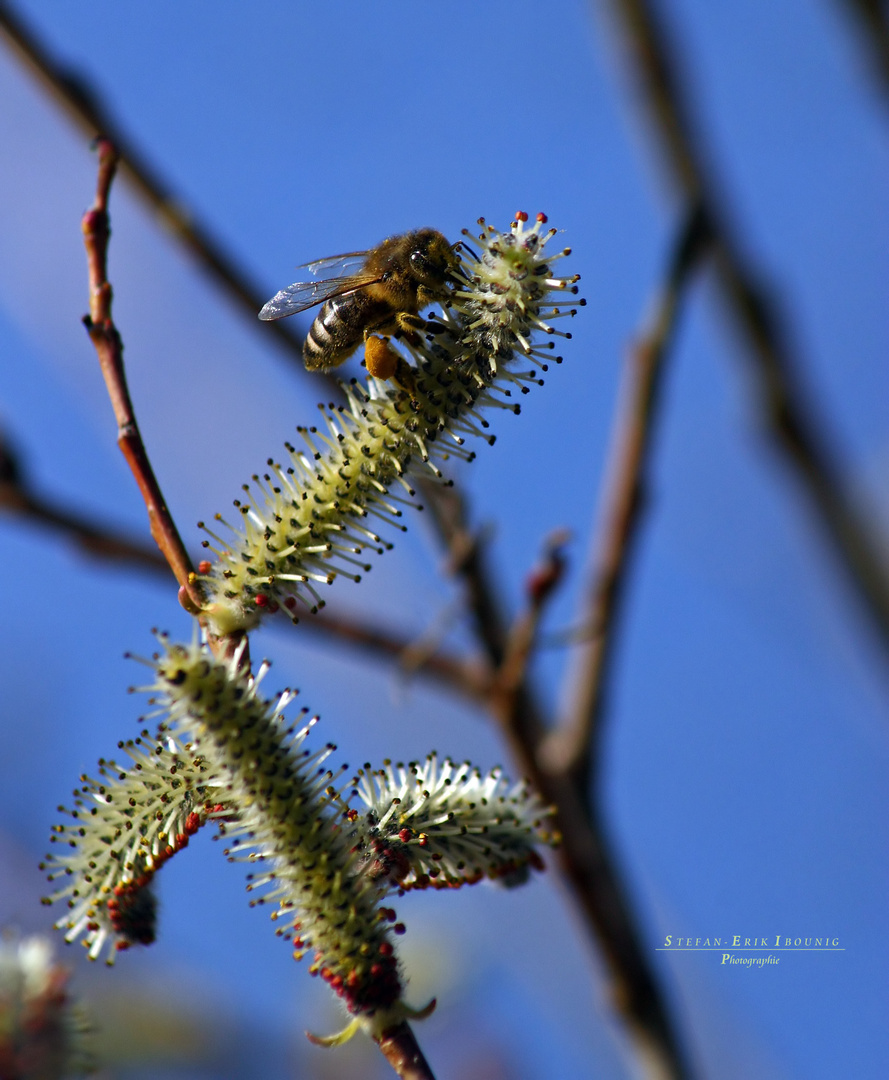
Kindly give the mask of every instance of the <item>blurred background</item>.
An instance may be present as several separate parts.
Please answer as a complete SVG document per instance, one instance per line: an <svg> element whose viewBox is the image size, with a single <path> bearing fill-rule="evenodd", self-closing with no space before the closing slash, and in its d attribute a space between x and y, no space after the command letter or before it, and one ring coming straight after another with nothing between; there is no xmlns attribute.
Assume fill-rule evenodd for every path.
<svg viewBox="0 0 889 1080"><path fill-rule="evenodd" d="M725 1078L876 1078L886 1075L888 654L793 470L767 437L758 386L707 266L689 289L664 378L648 514L634 562L609 687L600 802L651 964L695 1076ZM516 210L545 211L575 252L563 268L580 274L588 306L573 322L564 360L523 403L522 416L491 416L498 442L454 474L476 525L490 528L495 581L513 611L548 532L571 529L569 574L547 611L546 634L577 626L622 366L657 289L684 212L641 104L618 4L510 2L468 6L397 3L46 4L21 0L13 8L61 65L85 78L146 158L270 297L310 259L371 246L389 234L432 224L454 240L481 215L504 230ZM837 456L842 485L888 557L888 101L849 2L661 3L698 132L742 251L778 300L808 388L806 404ZM0 664L0 923L39 930L62 913L37 906L47 887L36 865L77 777L135 733L144 702L124 694L143 674L123 653L152 651L151 627L191 635L170 578L87 557L56 531L9 513L0 520L6 615ZM95 194L96 159L85 136L0 38L0 427L32 490L106 527L148 538L144 507L116 444L112 413L82 321L89 299L79 218ZM73 985L96 1019L108 1077L384 1077L392 1073L370 1042L323 1052L301 1034L335 1030L341 1021L328 990L291 959L262 912L247 908L243 876L204 835L161 874L159 942L124 956L113 970L78 963ZM124 177L112 191L110 273L132 394L153 465L187 545L197 551L197 522L228 511L241 486L328 397L260 323L236 309L172 239ZM398 900L411 1002L438 996L439 1010L416 1033L439 1079L633 1078L642 1068L610 1003L600 958L556 872L511 893L488 886ZM492 724L458 697L283 621L255 635L251 651L274 662L267 689L295 685L349 765L439 753L516 772ZM411 642L445 624L449 648L474 648L457 588L423 514L408 515L409 530L358 587L342 579L325 593L331 611L386 622ZM772 969L728 969L714 952L659 953L666 936L837 937L844 951L791 953ZM558 715L571 648L541 648L532 673L552 716Z"/></svg>

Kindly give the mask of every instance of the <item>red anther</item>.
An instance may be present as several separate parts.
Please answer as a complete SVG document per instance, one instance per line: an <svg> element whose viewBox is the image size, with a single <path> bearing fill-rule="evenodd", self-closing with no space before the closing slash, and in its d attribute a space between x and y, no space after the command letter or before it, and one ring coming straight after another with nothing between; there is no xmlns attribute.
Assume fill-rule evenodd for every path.
<svg viewBox="0 0 889 1080"><path fill-rule="evenodd" d="M123 951L127 950L130 946L130 942L123 940L118 940L114 946L116 951Z"/></svg>
<svg viewBox="0 0 889 1080"><path fill-rule="evenodd" d="M541 212L536 215L536 219L538 223L544 224L548 222L548 218L546 214Z"/></svg>
<svg viewBox="0 0 889 1080"><path fill-rule="evenodd" d="M519 211L515 213L515 220L522 222L526 222L528 219L528 214L523 211ZM539 221L539 215L538 218Z"/></svg>
<svg viewBox="0 0 889 1080"><path fill-rule="evenodd" d="M383 967L380 963L375 963L371 965L370 972L371 976L375 979L379 977L383 972Z"/></svg>
<svg viewBox="0 0 889 1080"><path fill-rule="evenodd" d="M265 593L260 593L256 595L254 602L258 607L267 607L269 604L269 598Z"/></svg>
<svg viewBox="0 0 889 1080"><path fill-rule="evenodd" d="M212 567L212 563L207 560L201 560L198 564L198 572L201 574L205 574L209 573Z"/></svg>
<svg viewBox="0 0 889 1080"><path fill-rule="evenodd" d="M268 609L270 613L274 614L279 610L279 606L277 602L273 600L271 600L268 605Z"/></svg>
<svg viewBox="0 0 889 1080"><path fill-rule="evenodd" d="M200 826L200 819L198 814L194 812L190 812L186 819L185 826L186 833L192 834L196 833Z"/></svg>
<svg viewBox="0 0 889 1080"><path fill-rule="evenodd" d="M421 847L425 847L428 846L428 837L424 834L420 834L419 839L418 837L418 842Z"/></svg>
<svg viewBox="0 0 889 1080"><path fill-rule="evenodd" d="M399 839L403 842L407 843L411 840L413 835L412 831L408 828L403 828L398 834Z"/></svg>
<svg viewBox="0 0 889 1080"><path fill-rule="evenodd" d="M385 941L381 943L378 951L381 956L385 956L387 957L392 955L394 950L392 944Z"/></svg>
<svg viewBox="0 0 889 1080"><path fill-rule="evenodd" d="M287 597L284 602L284 606L289 610L293 610L297 606L297 602L296 598L292 597Z"/></svg>
<svg viewBox="0 0 889 1080"><path fill-rule="evenodd" d="M346 982L347 986L351 989L353 989L360 984L360 977L357 971L352 970L347 977Z"/></svg>
<svg viewBox="0 0 889 1080"><path fill-rule="evenodd" d="M399 922L394 925L393 930L396 934L403 935L406 931L405 924Z"/></svg>

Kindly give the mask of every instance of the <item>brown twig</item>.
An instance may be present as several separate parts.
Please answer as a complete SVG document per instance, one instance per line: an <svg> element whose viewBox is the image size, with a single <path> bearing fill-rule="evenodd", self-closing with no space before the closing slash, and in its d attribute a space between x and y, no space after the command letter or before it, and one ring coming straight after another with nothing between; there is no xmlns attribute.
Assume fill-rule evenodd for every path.
<svg viewBox="0 0 889 1080"><path fill-rule="evenodd" d="M729 310L745 340L753 374L758 384L769 432L807 494L816 515L884 647L889 647L889 572L870 526L859 514L844 490L837 456L812 405L812 394L803 382L802 367L782 329L775 302L744 258L709 170L683 94L679 72L664 26L650 0L612 0L630 52L632 66L642 97L660 140L663 156L675 183L688 201L700 203L710 224L718 279Z"/></svg>
<svg viewBox="0 0 889 1080"><path fill-rule="evenodd" d="M381 1051L397 1075L404 1080L436 1080L423 1054L410 1027L406 1022L402 1022L399 1026L390 1030L376 1040Z"/></svg>
<svg viewBox="0 0 889 1080"><path fill-rule="evenodd" d="M285 350L300 372L304 372L302 357L303 331L295 320L259 323L256 315L269 296L248 275L208 226L200 222L184 202L174 196L171 185L164 180L115 121L97 93L82 76L67 69L54 58L38 37L7 3L0 1L0 28L18 56L91 140L104 138L117 148L121 171L155 212L160 223L204 269L254 327L273 337ZM334 379L328 379L327 392L340 396L339 388Z"/></svg>
<svg viewBox="0 0 889 1080"><path fill-rule="evenodd" d="M200 598L193 583L193 566L167 507L152 468L138 428L125 377L122 342L111 315L112 290L107 277L107 249L110 232L107 206L110 187L117 166L117 156L113 146L104 139L98 142L99 167L96 196L93 206L83 215L82 228L88 261L90 292L90 314L84 317L84 323L95 347L118 427L118 443L136 480L147 509L151 534L178 581L183 596L188 598L193 614L200 609Z"/></svg>
<svg viewBox="0 0 889 1080"><path fill-rule="evenodd" d="M561 771L577 771L592 793L596 790L601 724L609 663L613 652L616 625L631 562L646 505L648 463L651 450L664 362L674 335L681 298L710 240L709 226L699 206L694 208L680 230L663 284L653 306L648 325L631 350L625 370L612 447L608 457L608 471L593 558L594 572L583 624L589 628L590 640L578 650L571 687L572 706L565 723L551 734L541 752L551 768Z"/></svg>
<svg viewBox="0 0 889 1080"><path fill-rule="evenodd" d="M467 591L466 606L472 617L476 635L490 664L495 670L502 664L507 642L507 626L501 603L493 588L486 557L486 537L482 534L475 534L469 529L464 501L455 488L444 488L430 481L420 480L419 485L423 492L436 531L448 555L449 571L462 581Z"/></svg>
<svg viewBox="0 0 889 1080"><path fill-rule="evenodd" d="M527 606L514 620L508 633L502 661L496 673L495 683L491 688L491 694L500 696L512 694L526 683L539 626L547 605L563 578L565 567L564 549L569 539L569 534L560 528L546 538L540 564L529 574L526 583Z"/></svg>

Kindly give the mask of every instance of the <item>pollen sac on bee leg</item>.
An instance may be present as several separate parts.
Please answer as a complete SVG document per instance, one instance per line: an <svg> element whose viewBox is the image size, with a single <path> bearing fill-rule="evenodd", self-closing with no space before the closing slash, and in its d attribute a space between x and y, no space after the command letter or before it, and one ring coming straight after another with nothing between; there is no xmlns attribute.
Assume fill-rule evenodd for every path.
<svg viewBox="0 0 889 1080"><path fill-rule="evenodd" d="M393 376L398 368L401 357L391 346L388 339L374 335L369 335L365 342L365 362L368 373L375 378L382 380L388 380Z"/></svg>

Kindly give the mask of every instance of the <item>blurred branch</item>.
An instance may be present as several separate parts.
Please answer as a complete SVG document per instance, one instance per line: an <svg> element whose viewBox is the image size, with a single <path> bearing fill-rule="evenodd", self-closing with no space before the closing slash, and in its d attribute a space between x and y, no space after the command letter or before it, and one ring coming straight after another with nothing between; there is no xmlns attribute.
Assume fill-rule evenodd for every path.
<svg viewBox="0 0 889 1080"><path fill-rule="evenodd" d="M541 751L552 768L574 772L596 785L604 698L616 630L631 562L647 503L647 475L665 360L674 336L681 299L711 240L708 223L699 207L694 207L683 225L672 252L664 283L653 305L647 328L631 349L625 370L612 447L608 459L608 473L593 561L594 575L583 622L591 639L579 648L575 671L571 712L563 726L552 733Z"/></svg>
<svg viewBox="0 0 889 1080"><path fill-rule="evenodd" d="M420 480L418 485L427 501L429 512L437 533L448 555L448 571L461 579L467 592L466 605L473 620L474 631L490 664L496 669L503 661L507 639L506 624L501 602L493 589L486 559L486 536L471 533L468 524L465 503L460 494L454 488L444 487L433 481Z"/></svg>
<svg viewBox="0 0 889 1080"><path fill-rule="evenodd" d="M487 701L491 678L485 666L468 659L447 653L437 652L424 653L421 657L415 657L412 640L387 628L358 619L353 616L343 617L332 614L328 607L299 622L298 632L304 629L311 634L330 638L353 650L394 662L403 667L406 660L410 660L409 674L419 673L449 692L462 695L477 704Z"/></svg>
<svg viewBox="0 0 889 1080"><path fill-rule="evenodd" d="M526 580L527 607L514 621L509 631L502 661L496 675L496 682L491 691L498 696L509 695L524 684L528 677L539 626L547 605L563 578L565 567L564 549L570 535L564 530L557 530L545 539L542 560Z"/></svg>
<svg viewBox="0 0 889 1080"><path fill-rule="evenodd" d="M840 5L858 25L862 39L870 50L871 65L881 81L881 88L885 97L889 101L889 14L885 0L840 0Z"/></svg>
<svg viewBox="0 0 889 1080"><path fill-rule="evenodd" d="M711 176L682 91L680 71L662 21L651 0L611 0L629 50L633 74L661 145L661 152L676 184L689 202L699 202L711 227L718 280L730 313L745 340L772 439L794 471L884 647L889 648L889 570L880 555L880 544L845 492L835 451L813 409L811 392L804 385L800 365L781 326L776 303L745 260Z"/></svg>
<svg viewBox="0 0 889 1080"><path fill-rule="evenodd" d="M548 575L546 558L539 592L531 582L529 611L518 617L509 633L491 577L483 538L470 534L463 500L450 488L443 502L431 506L440 533L450 552L453 569L464 581L475 630L494 672L488 706L521 772L534 784L544 801L555 806L554 825L563 839L558 853L562 872L591 937L604 959L610 976L613 1005L625 1022L641 1060L650 1066L651 1075L678 1080L688 1076L671 1022L669 1010L647 960L634 912L596 807L592 806L586 785L575 770L551 769L544 754L548 732L528 678L530 651L542 607L562 572L553 565Z"/></svg>
<svg viewBox="0 0 889 1080"><path fill-rule="evenodd" d="M93 522L58 506L30 491L24 479L18 461L0 437L0 509L67 535L81 548L92 556L106 561L113 560L126 565L132 565L169 574L168 562L158 551L110 530L97 527Z"/></svg>
<svg viewBox="0 0 889 1080"><path fill-rule="evenodd" d="M0 1L0 27L15 52L55 100L91 139L105 138L116 147L121 171L156 214L161 225L191 254L248 320L251 326L275 337L303 374L302 349L303 330L294 320L259 323L257 313L269 297L228 251L218 237L175 197L170 186L116 122L100 96L83 76L66 68L57 60L8 3ZM341 397L336 380L327 377L327 391Z"/></svg>

